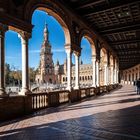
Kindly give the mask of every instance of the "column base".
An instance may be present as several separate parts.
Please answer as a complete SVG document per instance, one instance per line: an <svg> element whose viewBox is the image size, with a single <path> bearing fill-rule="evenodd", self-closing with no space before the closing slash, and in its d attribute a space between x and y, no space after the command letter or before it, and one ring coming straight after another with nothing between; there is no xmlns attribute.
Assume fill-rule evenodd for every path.
<svg viewBox="0 0 140 140"><path fill-rule="evenodd" d="M96 85L95 85L90 86L96 88Z"/></svg>
<svg viewBox="0 0 140 140"><path fill-rule="evenodd" d="M72 90L72 86L71 88L70 86L65 89L71 91Z"/></svg>
<svg viewBox="0 0 140 140"><path fill-rule="evenodd" d="M23 96L31 93L32 92L28 89L24 88L23 87L19 93L19 95L23 95Z"/></svg>
<svg viewBox="0 0 140 140"><path fill-rule="evenodd" d="M101 85L97 84L96 87L99 87Z"/></svg>
<svg viewBox="0 0 140 140"><path fill-rule="evenodd" d="M74 89L79 89L81 87L79 86L75 86Z"/></svg>

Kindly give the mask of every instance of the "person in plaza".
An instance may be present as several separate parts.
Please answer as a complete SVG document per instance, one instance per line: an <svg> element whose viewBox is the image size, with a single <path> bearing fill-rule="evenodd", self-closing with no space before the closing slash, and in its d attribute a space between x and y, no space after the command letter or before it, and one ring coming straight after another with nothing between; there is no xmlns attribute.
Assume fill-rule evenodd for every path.
<svg viewBox="0 0 140 140"><path fill-rule="evenodd" d="M138 94L140 94L140 78L136 81L137 93Z"/></svg>

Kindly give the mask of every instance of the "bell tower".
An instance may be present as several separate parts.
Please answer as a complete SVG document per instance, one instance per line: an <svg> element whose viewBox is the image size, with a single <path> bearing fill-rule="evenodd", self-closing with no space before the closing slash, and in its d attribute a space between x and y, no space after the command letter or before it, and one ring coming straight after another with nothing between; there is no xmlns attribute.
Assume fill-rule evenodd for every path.
<svg viewBox="0 0 140 140"><path fill-rule="evenodd" d="M47 24L45 24L44 33L44 38L43 43L41 47L40 60L40 67L41 81L44 83L53 83L54 75L53 77L54 73L54 67L53 58L52 60L53 53L51 51L51 46L49 40L49 33Z"/></svg>

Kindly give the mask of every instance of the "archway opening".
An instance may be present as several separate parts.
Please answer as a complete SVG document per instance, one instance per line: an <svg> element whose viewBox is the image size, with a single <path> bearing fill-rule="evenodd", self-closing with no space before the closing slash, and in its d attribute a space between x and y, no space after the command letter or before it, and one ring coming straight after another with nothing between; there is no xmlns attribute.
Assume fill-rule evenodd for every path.
<svg viewBox="0 0 140 140"><path fill-rule="evenodd" d="M18 33L14 31L10 30L8 30L5 35L5 82L6 92L9 94L18 94L16 93L20 92L22 83L22 79L21 60L22 56L21 55L21 39L19 37Z"/></svg>
<svg viewBox="0 0 140 140"><path fill-rule="evenodd" d="M65 44L70 44L70 35L68 29L61 18L55 13L52 11L46 8L37 8L39 9L35 10L32 16L32 23L34 26L32 34L32 39L30 40L29 47L30 47L29 54L30 52L29 59L30 65L35 71L34 78L31 82L31 75L30 78L31 83L30 81L31 88L37 86L41 87L40 85L47 88L44 90L48 90L46 89L51 87L48 86L52 86L51 89L55 88L55 86L60 87L65 86L66 80L62 80L67 78L67 74L66 63L66 59ZM50 81L51 78L51 83Z"/></svg>
<svg viewBox="0 0 140 140"><path fill-rule="evenodd" d="M93 56L96 57L95 47L93 42L92 39L87 36L84 36L81 41L81 48L82 48L81 52L80 61L80 73L79 77L81 77L80 79L80 83L81 87L85 87L85 86L87 87L88 85L88 87L92 85L92 79L96 77L93 77L93 69L92 58Z"/></svg>

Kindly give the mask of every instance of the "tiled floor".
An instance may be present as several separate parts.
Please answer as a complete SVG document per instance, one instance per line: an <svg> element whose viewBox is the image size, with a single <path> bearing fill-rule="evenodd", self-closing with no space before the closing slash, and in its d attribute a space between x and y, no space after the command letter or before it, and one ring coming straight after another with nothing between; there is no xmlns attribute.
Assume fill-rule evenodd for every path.
<svg viewBox="0 0 140 140"><path fill-rule="evenodd" d="M140 140L140 95L136 95L136 92L134 91L134 87L130 86L123 86L122 88L109 94L98 97L91 98L83 102L67 105L62 106L55 108L51 108L40 111L30 116L20 119L0 124L0 140Z"/></svg>

